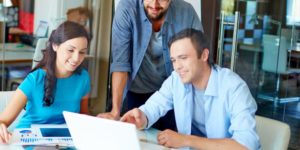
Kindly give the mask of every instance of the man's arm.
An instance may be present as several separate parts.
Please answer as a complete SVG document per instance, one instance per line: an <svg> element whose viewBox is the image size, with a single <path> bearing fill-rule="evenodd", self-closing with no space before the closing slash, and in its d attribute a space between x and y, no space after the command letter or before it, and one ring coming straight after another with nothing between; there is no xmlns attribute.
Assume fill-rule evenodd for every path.
<svg viewBox="0 0 300 150"><path fill-rule="evenodd" d="M111 119L118 120L120 117L120 112L122 104L123 94L124 89L125 89L128 78L128 72L113 72L112 75L112 108L111 112L98 114L98 117L106 118Z"/></svg>
<svg viewBox="0 0 300 150"><path fill-rule="evenodd" d="M110 119L115 119L115 120L119 119L120 115L120 111L122 104L123 97L123 93L127 83L129 76L128 72L132 72L132 64L131 60L133 51L132 44L133 39L132 34L133 36L132 24L131 20L135 17L132 13L128 12L130 10L136 8L126 1L120 1L117 9L114 16L112 28L112 50L111 48L112 61L110 65L110 71L112 74L112 108L111 112L100 114L99 113L98 117L102 117Z"/></svg>
<svg viewBox="0 0 300 150"><path fill-rule="evenodd" d="M201 137L193 136L189 135L191 136L188 136L186 141L187 145L196 149L214 150L247 150L247 148L235 141L235 140L227 138L219 139L210 139Z"/></svg>
<svg viewBox="0 0 300 150"><path fill-rule="evenodd" d="M147 124L148 121L146 116L140 109L136 108L133 109L124 114L122 118L120 119L121 121L130 123L135 124L138 129L142 129L146 128Z"/></svg>
<svg viewBox="0 0 300 150"><path fill-rule="evenodd" d="M190 147L196 149L215 150L244 150L248 149L246 148L234 140L232 139L227 138L219 139L210 139L196 136L192 135L183 135L171 130L166 130L164 131L159 133L157 138L159 143L159 144L163 145L167 147L177 148L184 147Z"/></svg>
<svg viewBox="0 0 300 150"><path fill-rule="evenodd" d="M125 89L128 78L128 72L113 72L112 77L112 99L113 105L111 113L116 117L118 118L120 117L120 113L122 102L124 89Z"/></svg>

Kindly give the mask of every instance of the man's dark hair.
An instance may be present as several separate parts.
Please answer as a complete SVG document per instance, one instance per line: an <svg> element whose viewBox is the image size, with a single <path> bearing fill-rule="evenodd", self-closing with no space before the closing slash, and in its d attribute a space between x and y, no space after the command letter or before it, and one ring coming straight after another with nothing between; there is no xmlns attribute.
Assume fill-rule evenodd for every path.
<svg viewBox="0 0 300 150"><path fill-rule="evenodd" d="M198 58L200 58L204 49L207 48L209 51L209 46L210 44L207 38L202 31L190 28L188 28L179 32L172 36L168 44L169 48L170 48L173 43L178 40L180 40L186 38L190 39L193 45L197 52ZM208 64L211 66L213 66L214 63L211 57L209 55L208 60Z"/></svg>

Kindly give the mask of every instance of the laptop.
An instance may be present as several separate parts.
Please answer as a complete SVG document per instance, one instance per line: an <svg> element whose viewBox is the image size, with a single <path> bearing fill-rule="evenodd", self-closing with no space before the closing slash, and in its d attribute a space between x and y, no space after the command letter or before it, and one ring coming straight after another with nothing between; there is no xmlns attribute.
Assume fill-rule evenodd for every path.
<svg viewBox="0 0 300 150"><path fill-rule="evenodd" d="M141 150L140 145L135 125L118 121L115 121L96 117L80 114L69 112L64 111L63 114L70 132L75 147L81 150L99 149L120 150Z"/></svg>
<svg viewBox="0 0 300 150"><path fill-rule="evenodd" d="M25 34L20 36L20 41L25 44L33 46L36 46L37 41L40 37L41 38L47 37L49 25L48 26L48 22L44 21L40 21L36 30L36 32L33 36L33 34Z"/></svg>

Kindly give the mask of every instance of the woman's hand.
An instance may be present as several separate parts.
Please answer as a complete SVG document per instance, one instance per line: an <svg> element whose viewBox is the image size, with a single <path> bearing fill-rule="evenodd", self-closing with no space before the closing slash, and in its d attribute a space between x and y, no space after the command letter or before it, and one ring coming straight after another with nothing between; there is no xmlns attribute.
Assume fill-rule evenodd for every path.
<svg viewBox="0 0 300 150"><path fill-rule="evenodd" d="M8 144L9 141L12 135L10 135L12 134L8 132L7 127L4 123L0 123L0 143L3 144Z"/></svg>

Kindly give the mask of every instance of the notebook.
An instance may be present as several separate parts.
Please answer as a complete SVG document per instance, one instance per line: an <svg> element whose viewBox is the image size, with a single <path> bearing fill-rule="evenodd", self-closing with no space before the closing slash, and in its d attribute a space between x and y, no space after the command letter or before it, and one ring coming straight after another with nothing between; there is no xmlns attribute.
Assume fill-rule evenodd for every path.
<svg viewBox="0 0 300 150"><path fill-rule="evenodd" d="M32 123L31 128L20 128L14 129L13 133L12 138L10 141L10 144L15 145L23 145L21 146L28 145L35 145L51 146L55 145L64 146L74 146L71 136L67 127L65 124L33 124Z"/></svg>
<svg viewBox="0 0 300 150"><path fill-rule="evenodd" d="M69 112L64 111L63 114L70 132L75 147L81 150L99 149L120 150L141 150L140 145L135 125L118 121L109 120L91 116L85 115Z"/></svg>

